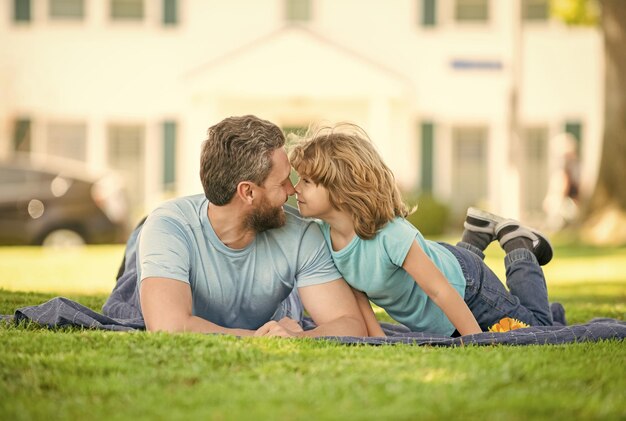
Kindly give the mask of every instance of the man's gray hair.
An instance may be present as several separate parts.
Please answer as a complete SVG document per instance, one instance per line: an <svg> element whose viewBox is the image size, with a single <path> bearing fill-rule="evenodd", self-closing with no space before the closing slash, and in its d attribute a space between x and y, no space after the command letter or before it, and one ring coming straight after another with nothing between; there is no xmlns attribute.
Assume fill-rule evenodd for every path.
<svg viewBox="0 0 626 421"><path fill-rule="evenodd" d="M272 152L285 145L285 136L279 127L270 122L251 115L237 117L230 117L225 119L208 129L208 135L202 146L200 175L205 195L211 203L220 206L224 205L230 202L235 194L238 184L243 181L251 181L258 185L262 185L272 169Z"/></svg>

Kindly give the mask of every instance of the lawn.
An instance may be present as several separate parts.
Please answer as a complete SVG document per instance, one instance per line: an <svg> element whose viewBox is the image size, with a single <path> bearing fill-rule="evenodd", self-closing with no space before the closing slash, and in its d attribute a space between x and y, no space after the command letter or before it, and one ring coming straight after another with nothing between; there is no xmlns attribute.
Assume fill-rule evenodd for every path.
<svg viewBox="0 0 626 421"><path fill-rule="evenodd" d="M446 348L406 346L346 346L327 341L271 339L240 339L235 337L189 334L118 333L72 329L53 331L33 326L1 326L0 331L0 419L135 419L366 419L626 419L626 347L623 341L547 346L507 347L503 346ZM46 251L38 248L0 248L0 314L12 313L19 306L37 304L61 293L99 311L111 287L123 249L119 246L91 247L75 252ZM570 323L583 323L594 317L626 318L626 248L610 249L558 247L554 262L545 268L551 299L564 303ZM502 274L500 251L490 248L487 262ZM388 319L380 310L380 319Z"/></svg>

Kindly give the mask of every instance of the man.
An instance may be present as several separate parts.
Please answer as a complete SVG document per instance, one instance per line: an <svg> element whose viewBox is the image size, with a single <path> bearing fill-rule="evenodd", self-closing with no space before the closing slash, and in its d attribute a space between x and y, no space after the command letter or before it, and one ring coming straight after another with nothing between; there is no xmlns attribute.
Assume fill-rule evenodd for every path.
<svg viewBox="0 0 626 421"><path fill-rule="evenodd" d="M202 150L200 174L205 194L180 198L165 203L150 214L141 230L137 252L137 268L141 309L148 330L176 332L184 331L276 336L366 336L365 325L351 290L334 266L317 224L285 213L282 206L295 191L289 177L291 168L284 148L284 135L276 125L253 116L228 118L210 128ZM297 286L302 303L318 327L304 332L293 319L270 320L282 301L291 293Z"/></svg>

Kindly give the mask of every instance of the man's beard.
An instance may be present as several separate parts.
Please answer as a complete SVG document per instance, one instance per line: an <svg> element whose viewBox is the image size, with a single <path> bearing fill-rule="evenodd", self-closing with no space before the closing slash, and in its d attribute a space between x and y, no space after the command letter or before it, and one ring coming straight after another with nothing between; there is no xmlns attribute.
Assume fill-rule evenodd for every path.
<svg viewBox="0 0 626 421"><path fill-rule="evenodd" d="M282 227L286 221L286 217L284 212L282 206L274 207L269 204L265 197L264 197L257 208L253 209L252 213L248 215L245 222L247 227L258 233L271 229Z"/></svg>

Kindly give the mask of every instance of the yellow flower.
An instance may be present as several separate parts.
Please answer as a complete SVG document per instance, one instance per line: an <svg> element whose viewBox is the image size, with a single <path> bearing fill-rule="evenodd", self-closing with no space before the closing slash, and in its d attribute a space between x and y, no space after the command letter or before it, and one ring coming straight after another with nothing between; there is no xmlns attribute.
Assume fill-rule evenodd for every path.
<svg viewBox="0 0 626 421"><path fill-rule="evenodd" d="M506 332L517 329L529 327L530 326L525 323L513 318L506 317L499 320L501 321L488 328L489 332Z"/></svg>

